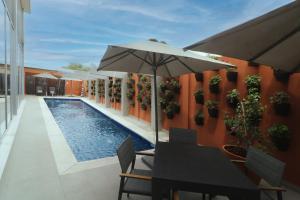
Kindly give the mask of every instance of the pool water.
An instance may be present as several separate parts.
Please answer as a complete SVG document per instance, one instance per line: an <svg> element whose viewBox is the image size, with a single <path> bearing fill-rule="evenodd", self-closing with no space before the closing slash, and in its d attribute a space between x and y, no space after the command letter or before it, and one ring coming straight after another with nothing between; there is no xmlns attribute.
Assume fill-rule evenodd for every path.
<svg viewBox="0 0 300 200"><path fill-rule="evenodd" d="M73 153L78 161L84 161L108 157L116 155L116 151L122 142L130 135L133 139L136 151L146 150L153 148L152 144L138 135L102 113L80 100L58 99L45 98L45 101L49 108L71 149L72 149Z"/></svg>

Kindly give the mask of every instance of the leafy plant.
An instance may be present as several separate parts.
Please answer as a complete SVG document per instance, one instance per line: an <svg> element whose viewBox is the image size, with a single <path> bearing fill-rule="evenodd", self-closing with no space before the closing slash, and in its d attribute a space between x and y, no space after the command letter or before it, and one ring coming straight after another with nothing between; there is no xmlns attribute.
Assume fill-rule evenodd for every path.
<svg viewBox="0 0 300 200"><path fill-rule="evenodd" d="M132 102L134 102L135 90L135 80L133 78L133 74L129 73L131 74L128 74L127 89L127 97L129 101L130 105L134 107L135 105L136 104Z"/></svg>
<svg viewBox="0 0 300 200"><path fill-rule="evenodd" d="M252 88L255 88L259 90L260 88L261 79L260 75L248 75L245 80L245 84L246 84L248 90Z"/></svg>
<svg viewBox="0 0 300 200"><path fill-rule="evenodd" d="M224 121L225 126L228 134L233 135L231 136L235 136L236 135L236 131L235 131L238 126L238 122L235 118L235 117L228 115L230 114L225 114Z"/></svg>
<svg viewBox="0 0 300 200"><path fill-rule="evenodd" d="M226 99L229 106L233 108L237 108L236 107L239 102L239 95L240 95L237 89L232 89L234 90L229 91L226 96Z"/></svg>
<svg viewBox="0 0 300 200"><path fill-rule="evenodd" d="M220 75L216 75L212 77L209 82L209 88L211 92L216 94L219 93L219 85L221 81L221 77Z"/></svg>
<svg viewBox="0 0 300 200"><path fill-rule="evenodd" d="M209 115L211 116L209 117L217 118L218 116L218 102L213 100L209 100L204 104L207 106Z"/></svg>
<svg viewBox="0 0 300 200"><path fill-rule="evenodd" d="M270 101L273 106L275 111L277 114L285 116L289 114L290 110L290 99L289 95L286 92L282 91L278 91L280 92L276 92L273 96L270 97Z"/></svg>
<svg viewBox="0 0 300 200"><path fill-rule="evenodd" d="M275 145L277 149L281 151L285 151L288 150L290 143L291 139L291 135L289 131L289 129L286 125L282 124L273 124L268 130L270 136L274 145Z"/></svg>
<svg viewBox="0 0 300 200"><path fill-rule="evenodd" d="M204 93L203 89L200 89L194 93L195 99L197 104L203 104L204 102Z"/></svg>
<svg viewBox="0 0 300 200"><path fill-rule="evenodd" d="M151 81L150 76L143 75L139 75L139 82L137 83L138 91L137 100L142 104L140 105L143 110L147 110L147 107L150 106L151 106Z"/></svg>
<svg viewBox="0 0 300 200"><path fill-rule="evenodd" d="M204 116L203 111L199 110L195 116L194 119L196 124L200 126L203 125L204 125Z"/></svg>

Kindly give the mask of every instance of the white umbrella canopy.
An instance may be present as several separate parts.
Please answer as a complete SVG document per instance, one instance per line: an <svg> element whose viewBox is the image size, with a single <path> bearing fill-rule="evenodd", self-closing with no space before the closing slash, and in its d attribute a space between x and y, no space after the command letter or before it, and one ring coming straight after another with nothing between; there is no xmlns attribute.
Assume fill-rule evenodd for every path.
<svg viewBox="0 0 300 200"><path fill-rule="evenodd" d="M188 73L200 72L206 70L211 70L220 69L228 66L232 66L231 64L220 61L201 55L198 53L190 51L185 51L179 48L175 48L163 43L151 41L146 41L142 42L139 42L126 45L108 46L107 50L100 63L98 70L113 71L119 71L146 74L154 74L153 67L156 67L156 75L166 77L173 76L177 76Z"/></svg>
<svg viewBox="0 0 300 200"><path fill-rule="evenodd" d="M263 64L271 66L275 68L290 72L296 71L300 66L300 58L299 54L300 44L300 1L295 1L280 8L245 23L203 40L185 48L190 50L201 51L222 55L245 60L260 64Z"/></svg>
<svg viewBox="0 0 300 200"><path fill-rule="evenodd" d="M139 42L126 45L108 46L107 50L102 59L101 60L98 70L111 71L118 71L136 73L149 74L154 76L154 91L155 99L154 103L155 111L155 121L156 143L158 142L158 122L157 99L157 85L156 76L164 76L168 77L173 76L178 76L183 74L199 72L206 70L212 70L224 68L233 65L206 57L194 52L184 50L179 48L175 48L161 42L154 41L148 40L150 41Z"/></svg>
<svg viewBox="0 0 300 200"><path fill-rule="evenodd" d="M46 73L42 73L40 74L33 75L34 77L39 78L54 79L59 79L51 74Z"/></svg>

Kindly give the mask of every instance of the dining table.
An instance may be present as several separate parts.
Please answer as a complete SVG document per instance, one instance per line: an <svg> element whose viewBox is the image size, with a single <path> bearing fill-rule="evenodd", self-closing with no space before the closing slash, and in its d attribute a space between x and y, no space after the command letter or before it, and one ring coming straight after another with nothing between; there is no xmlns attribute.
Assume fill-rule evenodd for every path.
<svg viewBox="0 0 300 200"><path fill-rule="evenodd" d="M155 150L154 165L152 173L152 200L161 200L164 196L164 191L187 191L205 194L228 196L230 200L260 200L260 190L239 168L230 161L219 148L205 146L191 145L175 143L160 142L156 144Z"/></svg>

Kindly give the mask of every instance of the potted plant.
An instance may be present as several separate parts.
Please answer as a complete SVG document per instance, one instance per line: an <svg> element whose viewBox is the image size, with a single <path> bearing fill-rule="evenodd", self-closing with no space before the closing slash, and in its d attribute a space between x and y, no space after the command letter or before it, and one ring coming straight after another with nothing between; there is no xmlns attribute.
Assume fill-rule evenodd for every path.
<svg viewBox="0 0 300 200"><path fill-rule="evenodd" d="M127 98L130 100L132 100L134 96L135 92L133 88L129 88L131 89L128 89L127 94Z"/></svg>
<svg viewBox="0 0 300 200"><path fill-rule="evenodd" d="M167 107L165 113L166 111L166 115L168 119L173 119L175 115L173 108L173 107L170 103Z"/></svg>
<svg viewBox="0 0 300 200"><path fill-rule="evenodd" d="M203 81L203 73L201 72L197 72L196 74L195 72L195 77L196 81L201 82L199 81Z"/></svg>
<svg viewBox="0 0 300 200"><path fill-rule="evenodd" d="M235 67L230 67L226 68L227 73L226 71L226 74L227 80L231 82L236 82L238 77L238 75L237 68Z"/></svg>
<svg viewBox="0 0 300 200"><path fill-rule="evenodd" d="M199 89L198 91L194 93L195 99L197 104L204 104L204 94L203 89Z"/></svg>
<svg viewBox="0 0 300 200"><path fill-rule="evenodd" d="M224 121L225 126L228 134L230 134L232 136L236 136L236 129L238 125L238 121L233 117L228 114L225 114Z"/></svg>
<svg viewBox="0 0 300 200"><path fill-rule="evenodd" d="M208 100L206 103L207 109L208 107L208 112L210 116L210 117L215 118L219 117L218 116L218 102L213 100Z"/></svg>
<svg viewBox="0 0 300 200"><path fill-rule="evenodd" d="M253 94L250 94L245 98L241 101L239 103L235 111L235 115L230 123L234 123L235 128L234 129L235 135L234 135L237 144L233 145L223 145L223 149L226 154L233 159L245 159L248 147L251 145L259 145L264 146L264 142L263 138L260 133L261 133L259 124L262 119L263 113L265 109L263 105L262 105L260 101L261 98L258 92Z"/></svg>
<svg viewBox="0 0 300 200"><path fill-rule="evenodd" d="M173 105L173 109L175 114L179 114L180 112L180 105L176 102L174 102Z"/></svg>
<svg viewBox="0 0 300 200"><path fill-rule="evenodd" d="M166 100L170 101L173 100L175 96L173 91L169 90L166 90L165 93Z"/></svg>
<svg viewBox="0 0 300 200"><path fill-rule="evenodd" d="M284 82L287 82L289 79L290 73L279 69L274 69L273 72L274 76L276 79L276 80Z"/></svg>
<svg viewBox="0 0 300 200"><path fill-rule="evenodd" d="M200 109L195 116L194 119L196 124L200 126L204 125L204 115L202 111Z"/></svg>
<svg viewBox="0 0 300 200"><path fill-rule="evenodd" d="M226 96L226 98L228 105L232 108L236 108L239 102L239 93L237 89L232 89L234 90L229 91Z"/></svg>
<svg viewBox="0 0 300 200"><path fill-rule="evenodd" d="M181 89L179 82L179 81L174 78L170 80L169 83L169 87L174 93L179 94L180 94L180 87Z"/></svg>
<svg viewBox="0 0 300 200"><path fill-rule="evenodd" d="M146 111L147 109L147 102L143 101L141 104L141 106L142 110Z"/></svg>
<svg viewBox="0 0 300 200"><path fill-rule="evenodd" d="M219 93L219 85L221 81L221 79L220 75L217 75L213 76L210 80L209 84L209 88L212 93L217 94Z"/></svg>
<svg viewBox="0 0 300 200"><path fill-rule="evenodd" d="M259 92L260 88L260 85L261 79L260 75L248 75L246 78L245 83L247 87L248 91L253 88L256 88Z"/></svg>
<svg viewBox="0 0 300 200"><path fill-rule="evenodd" d="M166 109L167 105L167 103L165 99L160 99L160 103L161 109L164 109L162 110Z"/></svg>
<svg viewBox="0 0 300 200"><path fill-rule="evenodd" d="M273 106L274 110L275 110L276 114L284 116L287 116L289 114L290 110L290 99L289 95L286 92L282 91L278 91L280 92L276 92L273 96L270 97L270 101Z"/></svg>
<svg viewBox="0 0 300 200"><path fill-rule="evenodd" d="M166 89L167 91L167 85L165 83L161 83L160 86L160 90L163 94L165 91Z"/></svg>
<svg viewBox="0 0 300 200"><path fill-rule="evenodd" d="M139 93L137 96L137 98L138 102L142 103L143 99L142 97L142 93Z"/></svg>
<svg viewBox="0 0 300 200"><path fill-rule="evenodd" d="M140 82L138 82L137 85L138 90L142 90L143 88L143 84Z"/></svg>
<svg viewBox="0 0 300 200"><path fill-rule="evenodd" d="M273 143L278 150L283 151L287 151L289 147L291 139L291 135L287 126L283 124L273 124L268 130L270 136Z"/></svg>

